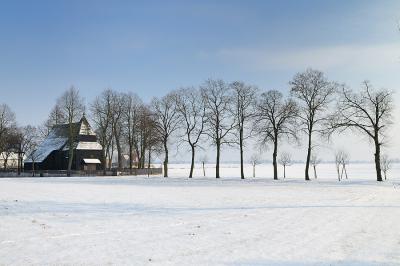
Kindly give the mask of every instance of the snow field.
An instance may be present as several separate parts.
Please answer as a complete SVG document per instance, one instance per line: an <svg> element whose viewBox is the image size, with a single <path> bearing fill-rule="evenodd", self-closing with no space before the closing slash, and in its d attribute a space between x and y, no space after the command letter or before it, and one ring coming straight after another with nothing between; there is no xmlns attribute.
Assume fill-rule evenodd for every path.
<svg viewBox="0 0 400 266"><path fill-rule="evenodd" d="M240 180L236 177L226 177L219 180L198 177L191 180L182 177L187 171L186 167L172 166L171 173L174 177L166 179L159 177L24 178L18 179L6 178L0 179L0 265L83 265L248 265L400 265L400 179L394 178L380 184L371 178L362 178L354 171L350 178L340 183L335 180L335 176L324 178L329 173L321 168L321 178L307 182L299 178L274 181L269 178L260 178ZM233 175L234 168L225 167L222 176Z"/></svg>

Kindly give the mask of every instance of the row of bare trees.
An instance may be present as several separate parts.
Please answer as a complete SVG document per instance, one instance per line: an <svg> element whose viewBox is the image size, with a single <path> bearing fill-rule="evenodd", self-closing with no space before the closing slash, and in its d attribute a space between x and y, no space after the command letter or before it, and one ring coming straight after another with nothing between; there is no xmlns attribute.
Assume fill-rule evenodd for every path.
<svg viewBox="0 0 400 266"><path fill-rule="evenodd" d="M100 143L103 147L104 168L110 168L113 157L117 157L118 168L122 168L122 156L126 153L129 157L129 168L133 169L132 156L137 156L137 167L143 168L150 165L152 156L163 155L164 176L168 177L168 167L171 148L184 144L191 152L191 166L188 177L192 177L197 151L211 145L215 147L216 168L215 177L220 178L221 151L225 146L238 147L241 168L240 175L244 179L244 169L245 147L251 137L258 146L271 147L274 179L278 179L277 166L279 162L285 167L291 162L287 154L282 153L279 160L279 149L283 141L298 143L305 138L307 147L305 159L305 179L310 181L310 166L314 166L314 176L316 177L315 167L319 162L315 152L315 138L321 136L329 140L333 134L351 130L368 136L374 144L374 157L377 180L382 181L381 149L388 127L392 124L393 107L393 94L391 90L373 88L369 82L362 83L361 90L353 90L342 84L328 80L324 74L318 70L309 69L296 75L289 83L290 89L286 94L277 90L261 91L256 87L239 81L228 83L222 80L208 79L197 88L193 87L182 88L172 91L161 97L154 97L150 103L144 103L135 93L122 93L107 88L89 104L89 118L94 124ZM85 111L85 104L77 89L71 87L58 99L45 124L39 130L43 135L47 135L53 125L69 123L69 170L73 159L73 124L81 118ZM6 105L0 107L0 147L2 151L7 150L4 145L11 143L6 136L15 123L15 117ZM345 172L344 158L340 162Z"/></svg>

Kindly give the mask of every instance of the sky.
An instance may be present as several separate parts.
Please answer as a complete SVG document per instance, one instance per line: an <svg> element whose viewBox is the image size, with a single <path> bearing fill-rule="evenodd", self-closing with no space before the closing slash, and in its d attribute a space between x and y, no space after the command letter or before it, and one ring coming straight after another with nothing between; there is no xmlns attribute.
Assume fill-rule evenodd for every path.
<svg viewBox="0 0 400 266"><path fill-rule="evenodd" d="M6 103L14 110L21 125L42 123L60 95L72 85L78 88L88 104L106 88L135 92L146 101L182 86L198 86L207 78L221 78L227 81L240 80L256 85L263 90L276 89L287 92L289 88L289 82L296 73L310 67L324 71L329 79L345 83L356 90L364 79L369 79L374 86L388 88L398 92L400 83L400 1L199 1L60 1L41 1L0 0L0 103ZM338 146L351 147L354 158L371 159L368 143L364 138L345 135L338 138L337 144L321 144L330 147L321 152L327 154ZM400 142L393 138L388 146L389 152L394 156L398 153ZM397 92L395 102L400 103L400 98Z"/></svg>

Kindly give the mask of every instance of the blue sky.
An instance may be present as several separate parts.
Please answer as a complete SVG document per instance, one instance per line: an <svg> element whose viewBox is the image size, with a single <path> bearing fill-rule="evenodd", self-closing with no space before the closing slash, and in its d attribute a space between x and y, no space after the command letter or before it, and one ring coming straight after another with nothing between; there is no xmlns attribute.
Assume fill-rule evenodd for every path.
<svg viewBox="0 0 400 266"><path fill-rule="evenodd" d="M400 20L400 1L190 1L39 1L0 0L0 81L1 101L9 104L16 113L20 124L39 124L45 120L57 97L71 85L78 87L88 103L104 89L109 87L121 91L134 91L146 100L181 86L198 85L206 78L221 78L228 81L241 80L257 85L261 88L287 90L289 81L296 72L312 67L325 71L330 78L356 87L366 78L377 86L389 87L397 92L400 79L400 34L397 27Z"/></svg>

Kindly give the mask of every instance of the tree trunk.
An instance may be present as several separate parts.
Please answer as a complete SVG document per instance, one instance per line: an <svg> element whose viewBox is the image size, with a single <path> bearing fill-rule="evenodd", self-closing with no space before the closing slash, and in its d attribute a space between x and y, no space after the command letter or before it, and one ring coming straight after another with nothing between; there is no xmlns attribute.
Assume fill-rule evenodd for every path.
<svg viewBox="0 0 400 266"><path fill-rule="evenodd" d="M72 121L69 121L69 150L68 161L67 176L70 176L70 172L72 168L73 156L73 134Z"/></svg>
<svg viewBox="0 0 400 266"><path fill-rule="evenodd" d="M244 170L243 153L243 129L241 126L239 134L240 155L240 161L241 175L241 179L242 179L246 178L244 176Z"/></svg>
<svg viewBox="0 0 400 266"><path fill-rule="evenodd" d="M340 170L340 165L337 164L336 166L338 177L338 181L341 181Z"/></svg>
<svg viewBox="0 0 400 266"><path fill-rule="evenodd" d="M114 145L114 141L112 141L111 143L110 156L109 154L110 162L110 166L109 164L110 169L109 170L113 169L112 168L113 159L114 149L115 151Z"/></svg>
<svg viewBox="0 0 400 266"><path fill-rule="evenodd" d="M193 176L194 165L195 159L195 146L191 145L191 150L192 154L191 161L191 166L190 171L189 178L192 178Z"/></svg>
<svg viewBox="0 0 400 266"><path fill-rule="evenodd" d="M340 176L341 181L343 179L344 169L344 165L343 163L342 168Z"/></svg>
<svg viewBox="0 0 400 266"><path fill-rule="evenodd" d="M203 160L202 164L203 168L203 176L205 177L206 176L205 169L205 164Z"/></svg>
<svg viewBox="0 0 400 266"><path fill-rule="evenodd" d="M255 178L255 163L253 163L253 178Z"/></svg>
<svg viewBox="0 0 400 266"><path fill-rule="evenodd" d="M144 168L144 160L146 152L146 144L144 140L143 139L143 135L142 137L140 149L139 167L140 169Z"/></svg>
<svg viewBox="0 0 400 266"><path fill-rule="evenodd" d="M284 180L286 177L286 165L283 165L284 169Z"/></svg>
<svg viewBox="0 0 400 266"><path fill-rule="evenodd" d="M107 163L107 157L106 152L103 146L102 154L103 158L102 159L103 170L103 174L104 176L106 175Z"/></svg>
<svg viewBox="0 0 400 266"><path fill-rule="evenodd" d="M118 170L121 170L123 168L122 165L122 149L119 137L116 136L115 138L117 150L118 168Z"/></svg>
<svg viewBox="0 0 400 266"><path fill-rule="evenodd" d="M148 178L150 174L151 157L151 148L149 148L148 157L148 161L147 172Z"/></svg>
<svg viewBox="0 0 400 266"><path fill-rule="evenodd" d="M21 153L22 152L18 152L17 161L17 168L18 176L20 176L21 172L22 161L21 156L22 158Z"/></svg>
<svg viewBox="0 0 400 266"><path fill-rule="evenodd" d="M110 149L110 147L107 155L108 159L107 161L108 165L108 170L111 170L112 168L112 162L113 154L112 150L113 148Z"/></svg>
<svg viewBox="0 0 400 266"><path fill-rule="evenodd" d="M168 152L167 141L164 140L164 146L165 156L163 166L164 164L164 177L168 177Z"/></svg>
<svg viewBox="0 0 400 266"><path fill-rule="evenodd" d="M128 155L129 161L129 169L131 175L132 173L132 167L133 169L132 160L133 146L130 140L129 147L129 157Z"/></svg>
<svg viewBox="0 0 400 266"><path fill-rule="evenodd" d="M380 144L378 138L376 137L374 141L375 143L375 165L377 177L377 181L383 181L382 178L381 168L380 155Z"/></svg>
<svg viewBox="0 0 400 266"><path fill-rule="evenodd" d="M68 162L68 170L67 168L68 172L67 175L70 176L70 172L72 168L73 156L73 149L72 144L69 148L69 153L68 157L69 155Z"/></svg>
<svg viewBox="0 0 400 266"><path fill-rule="evenodd" d="M217 140L217 146L216 144L217 150L216 165L216 177L217 179L220 178L220 174L219 170L220 164L220 142L221 141Z"/></svg>
<svg viewBox="0 0 400 266"><path fill-rule="evenodd" d="M305 180L308 181L310 180L309 175L309 169L311 154L311 143L312 139L311 134L311 130L308 135L308 143L307 156L306 161L305 176Z"/></svg>
<svg viewBox="0 0 400 266"><path fill-rule="evenodd" d="M143 169L145 168L145 151L147 150L143 149L142 154L140 158L140 168Z"/></svg>
<svg viewBox="0 0 400 266"><path fill-rule="evenodd" d="M139 149L136 145L135 147L135 150L137 158L137 168L140 168L140 163L141 165L140 159L141 161Z"/></svg>
<svg viewBox="0 0 400 266"><path fill-rule="evenodd" d="M141 149L141 153L140 162L141 166L140 168L144 169L145 167L145 154L147 146L147 144L145 140L142 140Z"/></svg>
<svg viewBox="0 0 400 266"><path fill-rule="evenodd" d="M68 161L67 176L70 176L70 172L72 168L73 156L73 146L72 141L69 145L68 157Z"/></svg>
<svg viewBox="0 0 400 266"><path fill-rule="evenodd" d="M110 170L111 168L110 154L110 150L111 142L108 142L108 143L104 152L105 164L105 168L106 170Z"/></svg>
<svg viewBox="0 0 400 266"><path fill-rule="evenodd" d="M316 165L313 165L314 173L314 178L317 179Z"/></svg>
<svg viewBox="0 0 400 266"><path fill-rule="evenodd" d="M273 154L273 160L274 176L274 180L278 180L278 176L277 161L277 153L278 141L275 135L274 149Z"/></svg>

